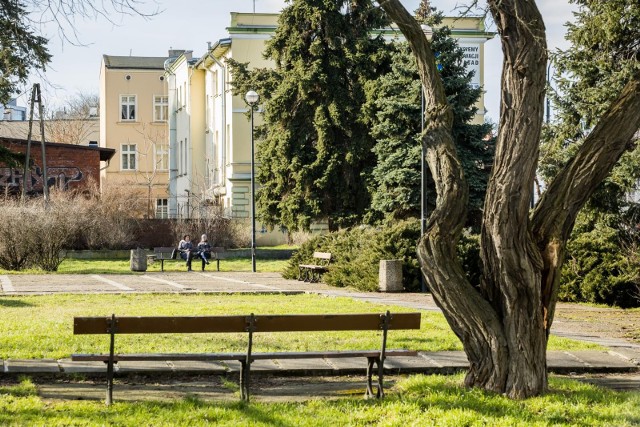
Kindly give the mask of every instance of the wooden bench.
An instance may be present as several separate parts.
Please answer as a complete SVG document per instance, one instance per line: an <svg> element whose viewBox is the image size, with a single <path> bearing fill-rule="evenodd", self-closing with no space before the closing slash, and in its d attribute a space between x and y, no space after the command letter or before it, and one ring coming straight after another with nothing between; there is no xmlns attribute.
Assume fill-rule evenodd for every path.
<svg viewBox="0 0 640 427"><path fill-rule="evenodd" d="M161 271L164 272L164 261L167 260L178 259L176 260L184 261L180 256L178 252L176 252L176 258L172 258L173 251L178 249L172 247L154 247L154 254L147 257L149 261L151 256L153 260L159 260L161 263ZM217 265L217 271L220 271L220 260L226 250L222 247L211 247L211 260L215 260ZM206 270L205 269L206 262L196 255L195 254L192 262L197 259L202 261L202 271Z"/></svg>
<svg viewBox="0 0 640 427"><path fill-rule="evenodd" d="M395 356L416 356L418 352L409 350L386 350L388 330L420 329L420 313L396 313L392 314L388 312L384 314L268 315L254 315L169 317L74 317L74 334L110 334L109 354L72 354L72 361L101 361L107 364L107 387L106 404L112 404L113 397L114 364L123 361L218 361L235 360L240 362L240 398L249 401L249 384L251 363L256 360L278 359L338 358L367 357L367 384L366 397L384 397L383 380L385 358ZM178 353L152 354L119 354L115 352L115 335L120 334L216 333L237 333L243 332L248 334L247 352L186 354ZM381 330L382 342L380 350L303 352L273 352L253 353L252 348L255 333L267 332L350 331ZM377 391L373 392L372 377L377 371Z"/></svg>
<svg viewBox="0 0 640 427"><path fill-rule="evenodd" d="M328 271L328 267L331 261L332 256L331 253L321 252L314 252L313 255L314 260L320 260L315 264L299 264L299 273L298 280L302 280L306 282L316 282L320 280L322 274Z"/></svg>

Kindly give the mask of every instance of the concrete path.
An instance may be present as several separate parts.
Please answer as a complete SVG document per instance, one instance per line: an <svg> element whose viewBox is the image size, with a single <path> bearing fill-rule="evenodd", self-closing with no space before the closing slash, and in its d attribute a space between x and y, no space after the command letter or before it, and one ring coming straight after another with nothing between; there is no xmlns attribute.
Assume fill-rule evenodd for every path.
<svg viewBox="0 0 640 427"><path fill-rule="evenodd" d="M429 294L399 294L365 293L344 289L338 289L319 283L308 283L284 279L277 273L209 272L177 273L176 272L114 275L0 275L1 296L50 294L55 293L277 293L284 294L313 293L336 297L347 297L383 306L401 306L420 310L439 311ZM549 351L548 356L548 370L559 373L619 373L640 372L640 345L605 337L587 336L568 330L562 330L562 322L556 322L552 333L574 339L591 341L609 347L609 351ZM366 359L321 359L317 360L277 360L259 361L252 364L252 372L259 374L338 375L365 373ZM385 369L390 373L447 373L467 369L468 363L463 352L421 352L418 357L390 358L385 361ZM132 362L119 364L117 368L118 375L146 373L176 373L180 374L207 373L236 373L240 367L232 362L179 362L168 360L160 363ZM52 374L101 373L106 370L103 363L80 363L67 360L5 360L0 362L5 375L20 374Z"/></svg>

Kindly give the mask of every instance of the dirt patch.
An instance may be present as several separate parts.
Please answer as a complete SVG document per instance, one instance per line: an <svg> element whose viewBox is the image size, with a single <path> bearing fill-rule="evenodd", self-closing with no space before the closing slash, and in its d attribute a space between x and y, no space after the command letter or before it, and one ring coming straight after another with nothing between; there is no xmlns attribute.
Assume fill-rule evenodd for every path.
<svg viewBox="0 0 640 427"><path fill-rule="evenodd" d="M636 344L640 344L640 309L623 309L603 307L593 307L584 305L560 303L557 307L556 314L554 321L554 327L561 331L572 332L579 334L588 334L610 338L622 339Z"/></svg>

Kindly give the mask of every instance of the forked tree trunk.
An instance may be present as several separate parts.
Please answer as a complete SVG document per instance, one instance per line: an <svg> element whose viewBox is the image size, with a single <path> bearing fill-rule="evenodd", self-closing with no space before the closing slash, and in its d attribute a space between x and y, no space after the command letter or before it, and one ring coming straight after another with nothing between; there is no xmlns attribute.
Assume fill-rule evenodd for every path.
<svg viewBox="0 0 640 427"><path fill-rule="evenodd" d="M627 147L640 121L640 89L638 77L631 81L584 143L574 160L559 174L539 203L531 221L529 209L539 152L538 148L542 120L547 54L544 24L535 3L530 0L488 0L489 6L501 37L504 56L500 123L495 158L484 207L481 254L484 268L480 289L474 288L467 280L456 253L456 247L465 219L468 190L451 135L452 117L429 44L415 20L397 0L379 0L380 5L403 32L416 58L427 102L425 131L423 142L427 150L427 160L436 184L436 208L430 216L427 229L418 246L420 264L435 299L453 330L461 340L470 363L466 384L521 398L540 394L547 389L546 352L548 333L552 323L560 269L564 258L564 248L578 212Z"/></svg>

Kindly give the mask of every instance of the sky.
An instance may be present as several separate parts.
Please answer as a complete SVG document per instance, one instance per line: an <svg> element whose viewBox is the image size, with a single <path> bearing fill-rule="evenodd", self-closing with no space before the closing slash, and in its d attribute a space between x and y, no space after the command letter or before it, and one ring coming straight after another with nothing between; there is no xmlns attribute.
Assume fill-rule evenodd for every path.
<svg viewBox="0 0 640 427"><path fill-rule="evenodd" d="M166 56L169 48L191 50L198 57L205 53L208 41L213 42L226 37L225 28L230 24L230 12L253 12L254 5L257 13L277 13L286 5L286 0L237 0L233 1L211 0L204 2L200 0L158 0L154 3L147 1L143 9L150 11L157 7L162 12L148 19L138 16L113 15L110 23L106 18L88 19L76 18L75 26L81 46L62 40L57 27L51 24L44 28L45 36L50 38L49 46L53 59L45 74L46 81L43 85L45 106L54 107L79 93L90 94L99 92L99 73L102 55ZM502 56L499 40L497 36L485 44L485 105L488 117L497 124L499 116L499 92ZM573 18L571 12L576 7L567 0L537 0L545 21L549 48L553 50L566 47L564 24ZM449 16L458 16L456 6L465 4L465 0L432 0L431 4ZM420 0L400 0L409 11L415 11ZM27 95L22 95L17 101L23 106L28 102ZM495 26L487 29L495 31Z"/></svg>

